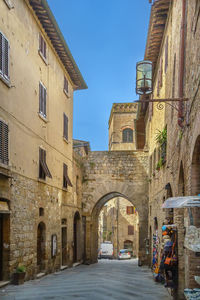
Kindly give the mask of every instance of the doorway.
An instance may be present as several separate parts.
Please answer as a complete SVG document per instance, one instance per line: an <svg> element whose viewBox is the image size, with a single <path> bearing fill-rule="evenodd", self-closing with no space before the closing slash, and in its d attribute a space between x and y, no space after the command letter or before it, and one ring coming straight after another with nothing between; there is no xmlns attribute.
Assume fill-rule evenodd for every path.
<svg viewBox="0 0 200 300"><path fill-rule="evenodd" d="M62 266L66 266L67 264L67 226L63 226L61 230L62 230L61 235L62 233Z"/></svg>
<svg viewBox="0 0 200 300"><path fill-rule="evenodd" d="M37 233L37 260L38 272L45 270L45 247L46 231L45 224L42 222L40 222L38 226Z"/></svg>
<svg viewBox="0 0 200 300"><path fill-rule="evenodd" d="M80 216L79 212L76 212L74 218L74 228L73 226L74 232L74 240L73 257L73 261L76 262L81 258L80 255L80 250L81 252L80 245Z"/></svg>

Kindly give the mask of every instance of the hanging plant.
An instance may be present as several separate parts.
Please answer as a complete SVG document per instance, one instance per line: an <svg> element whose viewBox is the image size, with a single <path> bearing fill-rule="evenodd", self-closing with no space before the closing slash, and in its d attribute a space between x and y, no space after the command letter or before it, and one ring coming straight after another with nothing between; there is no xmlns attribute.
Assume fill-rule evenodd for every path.
<svg viewBox="0 0 200 300"><path fill-rule="evenodd" d="M162 131L157 129L156 138L155 137L156 142L160 144L161 145L162 145L167 142L167 128L165 127Z"/></svg>

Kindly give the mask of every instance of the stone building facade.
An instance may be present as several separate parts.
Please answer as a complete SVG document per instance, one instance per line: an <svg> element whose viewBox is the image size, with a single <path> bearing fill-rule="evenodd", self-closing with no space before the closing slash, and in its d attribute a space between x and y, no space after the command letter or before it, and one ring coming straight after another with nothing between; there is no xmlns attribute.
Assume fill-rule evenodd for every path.
<svg viewBox="0 0 200 300"><path fill-rule="evenodd" d="M73 142L72 138L73 118L73 90L88 88L85 83L53 16L46 1L27 0L19 1L0 1L1 20L0 26L0 141L0 261L0 280L10 279L17 266L23 264L26 268L26 279L34 278L40 272L48 273L58 269L63 265L70 265L81 258L82 254L78 252L82 219L81 212L82 207L80 194L75 187L79 185L76 181L79 175L72 171L77 163L73 159Z"/></svg>
<svg viewBox="0 0 200 300"><path fill-rule="evenodd" d="M135 103L114 103L111 110L109 121L109 150L112 151L123 150L121 151L128 150L136 150L135 126L136 117L137 113L137 104Z"/></svg>
<svg viewBox="0 0 200 300"><path fill-rule="evenodd" d="M199 38L200 26L199 15L200 5L199 1L191 0L161 1L153 1L145 54L144 60L153 61L153 90L152 99L178 99L173 102L169 100L167 104L155 102L141 103L138 118L138 126L144 121L145 144L137 135L137 140L144 149L149 150L149 231L151 262L153 253L153 236L158 235L158 254L162 249L162 226L167 216L176 226L178 234L177 250L178 254L178 283L174 291L174 299L184 299L184 288L199 287L194 278L195 275L200 275L200 261L197 253L189 248L186 243L184 247L185 234L192 226L199 227L200 208L184 209L175 208L170 210L162 209L162 205L168 197L196 195L200 194L200 179L199 166L200 148L199 144L200 138L199 118L200 113L199 98L200 94L199 87L199 72L200 58L199 49L200 43ZM183 98L188 98L188 101L179 101ZM144 95L141 100L149 100Z"/></svg>
<svg viewBox="0 0 200 300"><path fill-rule="evenodd" d="M118 258L118 254L120 249L129 249L134 257L138 257L138 228L139 224L138 215L135 207L127 200L119 197L120 198L115 198L111 200L105 205L100 213L99 218L99 245L105 241L111 241L113 245L113 254L115 258Z"/></svg>

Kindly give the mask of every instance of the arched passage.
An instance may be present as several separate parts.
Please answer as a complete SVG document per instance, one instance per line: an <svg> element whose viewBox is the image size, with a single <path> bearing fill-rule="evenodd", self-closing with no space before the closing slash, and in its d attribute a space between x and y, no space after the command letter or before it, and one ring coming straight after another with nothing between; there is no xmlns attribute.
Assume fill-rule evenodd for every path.
<svg viewBox="0 0 200 300"><path fill-rule="evenodd" d="M142 208L142 204L138 205L136 204L140 203L138 198L138 202L128 198L127 196L118 192L112 192L110 193L105 195L99 199L99 200L94 207L91 216L90 221L87 228L89 229L87 232L87 258L92 262L96 262L97 260L98 248L98 217L101 210L104 205L111 199L119 197L124 198L130 201L137 210L139 219L138 234L139 235L138 240L138 256L139 260L142 264L147 262L147 258L145 248L145 240L147 237L147 211L143 206Z"/></svg>
<svg viewBox="0 0 200 300"><path fill-rule="evenodd" d="M102 208L98 217L98 248L101 249L103 243L110 242L113 246L113 257L117 259L120 249L127 249L131 252L134 257L138 257L138 214L136 209L130 201L121 197L117 197L108 201Z"/></svg>
<svg viewBox="0 0 200 300"><path fill-rule="evenodd" d="M73 240L74 238L73 257L73 262L77 262L77 261L81 260L82 256L81 239L81 221L79 212L77 211L74 216L73 233L74 235Z"/></svg>
<svg viewBox="0 0 200 300"><path fill-rule="evenodd" d="M45 270L45 262L46 252L45 254L46 249L45 245L46 239L46 227L44 223L42 222L40 222L37 229L37 260L38 272L41 271Z"/></svg>

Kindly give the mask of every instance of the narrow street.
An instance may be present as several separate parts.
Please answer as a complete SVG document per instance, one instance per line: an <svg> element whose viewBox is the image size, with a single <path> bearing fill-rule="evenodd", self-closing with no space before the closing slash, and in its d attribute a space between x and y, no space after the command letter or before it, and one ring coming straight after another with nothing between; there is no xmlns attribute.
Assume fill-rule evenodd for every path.
<svg viewBox="0 0 200 300"><path fill-rule="evenodd" d="M98 264L94 264L87 266L83 265L43 277L39 280L29 281L22 285L18 286L10 285L0 290L0 300L8 300L53 299L76 299L99 300L110 300L114 299L119 300L131 300L136 299L155 300L160 299L165 300L170 299L167 292L163 286L154 282L153 280L151 271L146 267L137 267L137 260L126 261L108 260L101 260Z"/></svg>

